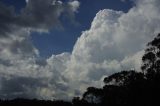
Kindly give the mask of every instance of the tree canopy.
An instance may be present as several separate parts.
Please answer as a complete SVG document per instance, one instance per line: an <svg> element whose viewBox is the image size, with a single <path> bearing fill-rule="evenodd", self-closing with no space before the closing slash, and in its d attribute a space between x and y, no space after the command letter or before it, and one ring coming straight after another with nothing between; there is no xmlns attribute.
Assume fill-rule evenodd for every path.
<svg viewBox="0 0 160 106"><path fill-rule="evenodd" d="M146 50L145 48L145 53L143 57L142 58L143 63L141 68L144 73L145 75L146 73L147 78L150 79L156 78L158 76L159 78L160 72L160 34L158 34L152 41L148 43Z"/></svg>

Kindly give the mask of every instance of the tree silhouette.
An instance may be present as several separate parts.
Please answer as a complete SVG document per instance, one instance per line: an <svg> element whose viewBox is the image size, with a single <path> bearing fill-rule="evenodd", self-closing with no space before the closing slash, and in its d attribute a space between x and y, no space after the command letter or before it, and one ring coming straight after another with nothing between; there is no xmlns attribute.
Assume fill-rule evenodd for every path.
<svg viewBox="0 0 160 106"><path fill-rule="evenodd" d="M96 104L101 102L101 97L102 99L104 92L103 94L103 90L98 88L92 87L88 87L87 90L83 95L83 100L84 100L90 103L95 103Z"/></svg>
<svg viewBox="0 0 160 106"><path fill-rule="evenodd" d="M147 48L146 48L144 56L142 58L143 63L141 68L143 71L145 75L146 73L147 78L150 79L159 78L160 72L160 34L158 34L157 37L153 38L155 39L153 40L152 41L148 43Z"/></svg>
<svg viewBox="0 0 160 106"><path fill-rule="evenodd" d="M145 80L144 79L144 77L142 73L134 71L135 70L130 70L128 71L122 71L114 74L108 77L104 78L104 83L107 85L113 85L122 86L131 85L136 82L139 81L137 82Z"/></svg>
<svg viewBox="0 0 160 106"><path fill-rule="evenodd" d="M155 103L159 103L159 100L157 98L160 94L160 34L158 34L152 41L148 43L146 50L145 48L145 53L143 57L142 58L143 63L141 69L142 69L144 74L145 74L147 81L146 89L145 90L147 94L145 95L149 98L145 98L148 100L146 101L151 101L150 104L153 103L151 104Z"/></svg>
<svg viewBox="0 0 160 106"><path fill-rule="evenodd" d="M143 93L143 88L145 83L145 79L143 73L137 72L133 70L128 70L130 71L122 71L114 74L105 78L104 79L105 86L103 87L105 92L105 96L103 101L105 105L125 105L138 104L140 99L138 98L141 97L142 97ZM139 95L139 97L136 94L138 93Z"/></svg>

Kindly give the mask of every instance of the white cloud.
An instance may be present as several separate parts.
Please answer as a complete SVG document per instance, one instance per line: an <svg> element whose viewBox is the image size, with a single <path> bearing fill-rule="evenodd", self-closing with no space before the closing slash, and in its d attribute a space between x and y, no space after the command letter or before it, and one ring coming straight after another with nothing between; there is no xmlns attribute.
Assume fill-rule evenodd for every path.
<svg viewBox="0 0 160 106"><path fill-rule="evenodd" d="M70 5L71 9L73 12L77 12L78 9L80 5L80 1L79 3L77 0L73 1L72 1L68 3Z"/></svg>
<svg viewBox="0 0 160 106"><path fill-rule="evenodd" d="M137 0L135 6L128 11L130 12L125 13L118 11L106 9L99 11L93 21L90 29L83 32L81 36L77 41L72 52L71 59L65 73L66 77L70 79L70 85L74 85L75 88L84 91L85 88L89 86L100 86L99 81L106 75L110 75L113 73L123 70L135 69L140 72L141 58L143 54L143 50L148 42L153 39L154 35L160 30L160 16L159 6L160 2L157 0Z"/></svg>
<svg viewBox="0 0 160 106"><path fill-rule="evenodd" d="M29 0L25 0L26 2L27 4Z"/></svg>

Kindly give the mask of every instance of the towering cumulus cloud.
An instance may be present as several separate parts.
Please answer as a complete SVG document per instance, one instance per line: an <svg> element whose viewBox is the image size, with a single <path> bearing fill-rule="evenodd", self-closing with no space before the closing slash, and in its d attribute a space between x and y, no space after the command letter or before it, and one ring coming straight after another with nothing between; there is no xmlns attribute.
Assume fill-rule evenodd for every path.
<svg viewBox="0 0 160 106"><path fill-rule="evenodd" d="M158 31L160 31L160 0L136 0L134 6L126 13L119 11L105 9L98 12L92 22L90 29L84 31L75 44L72 53L64 53L57 55L53 55L49 58L45 60L39 60L39 52L30 41L30 34L32 31L45 32L49 32L50 29L61 25L59 18L62 14L67 14L70 20L74 20L74 14L77 10L80 4L77 0L74 1L64 2L56 0L26 0L26 7L22 9L20 14L15 14L13 7L7 7L0 3L0 98L10 98L21 97L45 99L50 99L54 98L63 99L81 94L88 86L99 86L101 85L100 81L106 76L124 69L128 69L135 68L138 72L141 63L140 59L142 55L146 43L151 40Z"/></svg>
<svg viewBox="0 0 160 106"><path fill-rule="evenodd" d="M160 0L136 0L134 7L130 9L126 14L120 11L111 10L107 9L101 10L97 13L91 25L90 29L83 32L81 36L77 41L72 52L71 59L69 63L65 73L66 77L74 80L70 80L70 86L80 88L83 92L85 88L86 90L86 86L92 85L96 86L100 86L101 83L97 81L103 80L104 76L110 75L118 71L130 69L135 69L140 72L141 59L142 53L143 55L143 50L147 42L149 42L160 29L160 6L159 8Z"/></svg>

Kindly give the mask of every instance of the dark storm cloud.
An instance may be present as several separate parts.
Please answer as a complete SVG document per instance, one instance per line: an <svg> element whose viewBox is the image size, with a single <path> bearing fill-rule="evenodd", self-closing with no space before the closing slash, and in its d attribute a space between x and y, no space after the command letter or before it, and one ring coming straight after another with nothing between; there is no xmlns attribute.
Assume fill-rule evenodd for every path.
<svg viewBox="0 0 160 106"><path fill-rule="evenodd" d="M22 14L19 16L20 20L19 18L20 22L19 20L20 25L24 26L25 27L42 28L46 29L50 28L55 25L58 25L59 23L59 19L58 19L61 14L63 11L63 4L57 3L53 4L53 0L29 0L26 6L22 11Z"/></svg>
<svg viewBox="0 0 160 106"><path fill-rule="evenodd" d="M10 66L13 65L9 62L11 61L0 59L0 64L3 64L5 66Z"/></svg>
<svg viewBox="0 0 160 106"><path fill-rule="evenodd" d="M9 31L10 33L12 29L10 28L12 24L13 24L15 20L15 16L14 9L13 7L7 7L3 4L0 2L0 37L4 37Z"/></svg>
<svg viewBox="0 0 160 106"><path fill-rule="evenodd" d="M68 18L69 17L74 19L74 14L79 6L79 2L77 1L72 1L63 3L63 2L55 0L28 0L25 7L21 10L20 14L16 14L14 10L14 7L8 7L1 3L0 4L0 36L5 36L8 34L6 33L12 32L13 26L16 27L21 27L33 29L44 30L48 30L54 27L58 27L61 26L61 23L59 19L62 14L66 14Z"/></svg>
<svg viewBox="0 0 160 106"><path fill-rule="evenodd" d="M26 77L27 76L21 76L13 75L1 74L0 77L0 85L1 83L0 92L0 97L5 99L5 98L9 99L20 98L28 98L32 99L36 98L43 99L49 99L53 98L50 96L55 96L54 95L56 91L56 96L66 96L66 92L69 88L63 84L59 83L55 81L55 78L50 78L52 79L40 77L35 78L30 76ZM49 84L48 80L52 81ZM50 94L47 94L48 92ZM46 97L48 97L49 95L49 98ZM45 92L46 94L44 94ZM64 95L61 95L62 94Z"/></svg>
<svg viewBox="0 0 160 106"><path fill-rule="evenodd" d="M38 79L30 77L26 77L10 76L4 76L6 77L1 76L0 84L1 82L0 94L1 98L6 98L11 99L19 97L24 98L36 98L36 88L39 87L48 87L48 85L44 83L42 83L41 79Z"/></svg>

